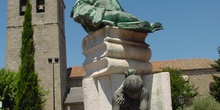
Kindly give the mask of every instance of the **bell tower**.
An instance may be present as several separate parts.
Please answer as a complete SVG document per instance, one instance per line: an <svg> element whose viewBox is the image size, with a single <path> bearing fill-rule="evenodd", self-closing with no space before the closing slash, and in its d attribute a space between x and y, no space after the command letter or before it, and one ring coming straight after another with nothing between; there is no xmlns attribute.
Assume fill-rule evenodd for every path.
<svg viewBox="0 0 220 110"><path fill-rule="evenodd" d="M35 69L41 82L41 85L44 89L49 91L48 96L47 94L46 99L47 99L45 108L48 110L63 110L63 104L65 96L66 88L66 69L67 71L66 62L66 43L65 38L64 17L64 13L65 5L63 0L30 0L32 7L32 22L34 30L35 57ZM7 0L7 23L6 46L6 68L17 71L20 65L20 57L19 57L21 45L22 24L23 24L27 0Z"/></svg>

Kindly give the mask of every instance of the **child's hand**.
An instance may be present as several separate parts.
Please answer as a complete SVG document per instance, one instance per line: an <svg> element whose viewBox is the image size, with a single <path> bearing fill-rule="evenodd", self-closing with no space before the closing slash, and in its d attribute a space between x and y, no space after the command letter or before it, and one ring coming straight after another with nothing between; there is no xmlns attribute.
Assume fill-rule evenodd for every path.
<svg viewBox="0 0 220 110"><path fill-rule="evenodd" d="M125 100L124 96L123 95L119 97L118 98L116 101L117 103L121 105L122 104L124 104Z"/></svg>

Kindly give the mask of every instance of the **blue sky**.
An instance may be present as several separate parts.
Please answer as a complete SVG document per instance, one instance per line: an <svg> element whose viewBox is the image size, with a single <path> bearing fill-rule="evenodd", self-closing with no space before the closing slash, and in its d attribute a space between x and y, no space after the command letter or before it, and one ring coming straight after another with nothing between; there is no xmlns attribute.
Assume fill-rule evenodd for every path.
<svg viewBox="0 0 220 110"><path fill-rule="evenodd" d="M160 22L164 25L164 30L153 33L148 35L145 41L149 44L152 51L152 56L151 61L166 60L182 59L195 58L206 58L216 60L218 59L217 47L220 46L220 0L155 0L118 0L126 12L134 15L143 20L146 20L150 22ZM70 17L70 12L76 0L64 0L66 6L65 15L65 20L67 55L67 67L82 65L85 58L82 53L81 44L82 40L87 34L83 29L80 24L75 23ZM6 30L6 23L7 15L6 11L7 5L6 0L0 0L0 34L1 39L0 42L0 68L5 67Z"/></svg>

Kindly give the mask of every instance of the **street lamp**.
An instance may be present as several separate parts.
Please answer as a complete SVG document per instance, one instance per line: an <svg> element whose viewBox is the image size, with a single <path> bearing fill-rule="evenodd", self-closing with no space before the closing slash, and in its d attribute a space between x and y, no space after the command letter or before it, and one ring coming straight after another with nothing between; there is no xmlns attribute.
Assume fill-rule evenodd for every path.
<svg viewBox="0 0 220 110"><path fill-rule="evenodd" d="M219 54L219 58L220 56L220 45L217 49L217 50Z"/></svg>
<svg viewBox="0 0 220 110"><path fill-rule="evenodd" d="M2 109L2 101L0 101L0 110Z"/></svg>
<svg viewBox="0 0 220 110"><path fill-rule="evenodd" d="M53 94L53 110L55 110L55 90L54 77L54 64L57 64L59 62L59 58L48 58L48 63L53 65L53 92L52 90ZM53 60L54 60L54 61L53 62Z"/></svg>
<svg viewBox="0 0 220 110"><path fill-rule="evenodd" d="M181 94L182 95L178 96L179 104L181 105L182 109L183 110L184 100L184 96Z"/></svg>

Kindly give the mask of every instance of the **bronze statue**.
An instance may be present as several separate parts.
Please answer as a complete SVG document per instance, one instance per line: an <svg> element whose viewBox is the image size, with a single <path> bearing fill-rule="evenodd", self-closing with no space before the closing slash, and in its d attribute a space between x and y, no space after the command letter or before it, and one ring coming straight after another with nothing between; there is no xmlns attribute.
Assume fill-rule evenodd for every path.
<svg viewBox="0 0 220 110"><path fill-rule="evenodd" d="M142 21L136 17L132 15L125 12L124 11L120 5L117 0L77 0L74 6L73 7L71 14L71 16L76 22L81 23L82 27L84 28L86 32L90 33L100 29L101 28L105 27L106 25L111 26L115 26L122 29L126 29L130 30L143 32L146 33L150 33L159 30L163 29L162 24L158 22L150 24L150 23L146 21Z"/></svg>
<svg viewBox="0 0 220 110"><path fill-rule="evenodd" d="M139 76L135 75L136 71L136 70L133 69L129 69L125 72L125 76L126 78L122 84L115 93L113 97L112 104L112 110L148 110L149 107L148 106L149 93L147 89L144 87L143 82Z"/></svg>

